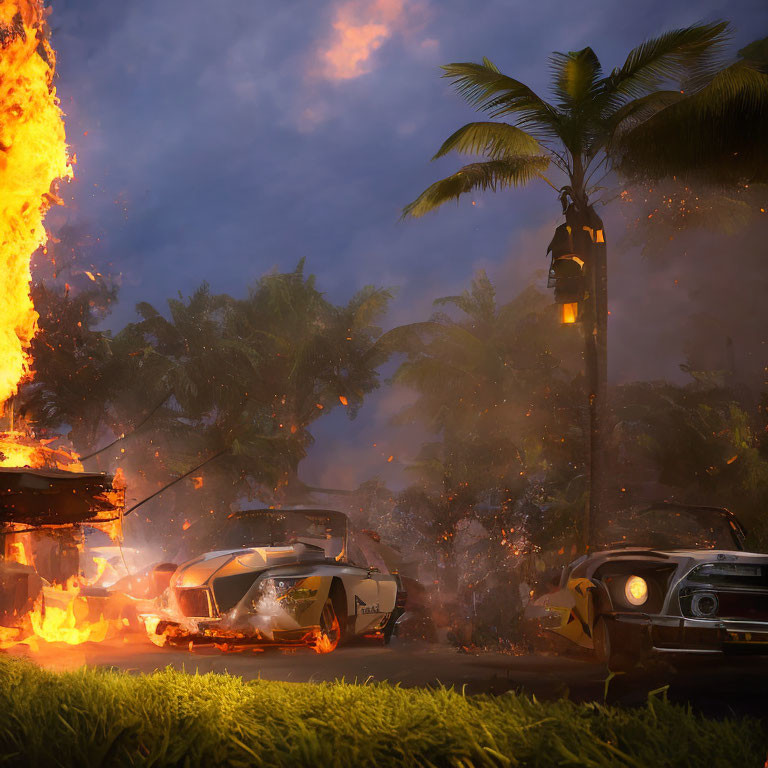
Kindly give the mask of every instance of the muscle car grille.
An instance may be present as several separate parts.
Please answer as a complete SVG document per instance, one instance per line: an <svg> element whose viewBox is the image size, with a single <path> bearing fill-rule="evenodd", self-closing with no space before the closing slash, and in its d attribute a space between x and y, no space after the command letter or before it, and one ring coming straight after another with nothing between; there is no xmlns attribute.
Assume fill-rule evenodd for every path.
<svg viewBox="0 0 768 768"><path fill-rule="evenodd" d="M687 577L687 581L708 585L714 588L719 587L728 587L736 589L743 588L768 588L768 566L755 564L732 562L715 562L713 563L706 563L696 567Z"/></svg>
<svg viewBox="0 0 768 768"><path fill-rule="evenodd" d="M177 599L182 615L195 618L206 617L210 618L212 616L211 605L207 588L180 588L176 590Z"/></svg>
<svg viewBox="0 0 768 768"><path fill-rule="evenodd" d="M743 591L718 588L702 589L697 584L697 588L684 587L680 592L680 604L683 616L690 618L728 619L754 621L768 621L768 591L747 590ZM694 610L693 604L697 593L715 597L717 604L717 608L713 614L704 616Z"/></svg>
<svg viewBox="0 0 768 768"><path fill-rule="evenodd" d="M720 591L715 593L717 595L719 604L718 617L759 621L768 621L768 594L756 594Z"/></svg>

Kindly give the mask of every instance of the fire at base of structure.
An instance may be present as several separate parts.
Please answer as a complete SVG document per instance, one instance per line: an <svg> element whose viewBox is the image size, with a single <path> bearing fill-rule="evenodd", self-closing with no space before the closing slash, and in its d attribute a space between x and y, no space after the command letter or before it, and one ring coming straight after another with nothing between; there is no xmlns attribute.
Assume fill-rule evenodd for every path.
<svg viewBox="0 0 768 768"><path fill-rule="evenodd" d="M82 557L85 526L100 529L113 538L119 538L124 502L124 489L109 476L95 473L75 473L52 469L0 468L0 551L3 557L0 567L0 648L23 642L33 646L37 639L74 644L91 640L102 641L113 625L120 626L119 618L102 615L98 602L83 596Z"/></svg>

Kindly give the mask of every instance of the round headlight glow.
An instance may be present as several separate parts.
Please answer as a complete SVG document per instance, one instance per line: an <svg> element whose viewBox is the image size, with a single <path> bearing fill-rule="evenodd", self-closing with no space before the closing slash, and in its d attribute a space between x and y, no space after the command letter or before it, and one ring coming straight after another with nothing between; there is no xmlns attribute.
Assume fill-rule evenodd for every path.
<svg viewBox="0 0 768 768"><path fill-rule="evenodd" d="M641 577L634 575L630 575L626 581L624 591L627 602L634 606L638 606L642 605L647 601L648 595L648 586L646 581Z"/></svg>

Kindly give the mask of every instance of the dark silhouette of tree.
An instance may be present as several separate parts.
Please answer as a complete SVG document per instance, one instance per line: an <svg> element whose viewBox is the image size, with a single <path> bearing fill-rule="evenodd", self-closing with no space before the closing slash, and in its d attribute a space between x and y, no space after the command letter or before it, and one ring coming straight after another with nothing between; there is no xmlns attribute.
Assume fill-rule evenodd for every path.
<svg viewBox="0 0 768 768"><path fill-rule="evenodd" d="M617 168L623 175L640 180L666 178L672 175L694 181L702 180L730 186L734 184L768 182L768 154L765 149L768 132L768 38L762 38L743 48L736 61L700 82L694 81L685 86L687 98L680 98L654 114L626 134L617 146L616 158Z"/></svg>

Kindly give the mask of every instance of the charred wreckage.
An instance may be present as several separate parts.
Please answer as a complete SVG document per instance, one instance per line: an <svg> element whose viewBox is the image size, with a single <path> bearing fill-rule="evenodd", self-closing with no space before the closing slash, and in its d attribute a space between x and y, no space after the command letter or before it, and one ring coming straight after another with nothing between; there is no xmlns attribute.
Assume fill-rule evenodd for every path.
<svg viewBox="0 0 768 768"><path fill-rule="evenodd" d="M5 628L17 627L37 604L41 613L45 613L46 599L55 603L56 599L50 589L53 584L62 585L79 576L84 537L87 530L99 530L114 537L121 522L124 505L124 487L119 478L101 473L72 472L64 470L0 467L0 534L2 538L2 560L0 564L0 625Z"/></svg>
<svg viewBox="0 0 768 768"><path fill-rule="evenodd" d="M352 530L344 513L322 509L253 509L231 513L215 535L211 549L180 564L161 562L121 577L108 588L81 580L84 537L95 530L117 538L124 511L124 482L108 475L52 469L0 468L0 529L3 539L0 567L0 645L17 643L31 621L37 637L68 642L105 639L111 627L141 629L157 644L217 643L312 646L325 653L350 638L373 638L388 642L404 615L410 580L400 575L398 555L369 532ZM530 645L587 651L613 669L630 668L653 656L679 654L768 653L768 555L745 551L745 532L736 517L726 509L664 502L622 510L603 530L603 537L593 551L574 560L541 586L523 612L524 631ZM61 614L55 627L46 631L45 619L54 612Z"/></svg>
<svg viewBox="0 0 768 768"><path fill-rule="evenodd" d="M745 532L735 515L723 508L662 503L626 510L605 528L603 540L597 550L570 563L525 609L524 619L527 636L534 647L544 641L561 649L580 648L591 652L611 669L632 668L649 657L667 654L714 654L741 653L768 654L768 555L744 551Z"/></svg>

